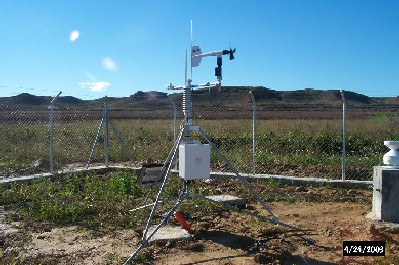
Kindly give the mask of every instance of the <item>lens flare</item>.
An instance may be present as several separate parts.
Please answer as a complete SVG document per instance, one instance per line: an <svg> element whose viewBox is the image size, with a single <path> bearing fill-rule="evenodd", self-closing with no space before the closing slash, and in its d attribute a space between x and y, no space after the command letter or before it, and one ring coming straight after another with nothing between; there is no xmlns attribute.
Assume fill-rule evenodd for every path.
<svg viewBox="0 0 399 265"><path fill-rule="evenodd" d="M70 41L73 42L77 40L79 36L79 31L75 30L71 32L69 38Z"/></svg>

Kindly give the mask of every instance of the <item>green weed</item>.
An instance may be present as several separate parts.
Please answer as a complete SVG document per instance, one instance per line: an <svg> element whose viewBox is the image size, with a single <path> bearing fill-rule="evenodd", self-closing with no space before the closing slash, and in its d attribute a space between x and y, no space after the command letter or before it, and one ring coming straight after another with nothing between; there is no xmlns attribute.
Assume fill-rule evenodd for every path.
<svg viewBox="0 0 399 265"><path fill-rule="evenodd" d="M132 175L126 172L118 172L107 176L89 175L85 177L81 176L57 177L53 180L46 179L42 179L35 181L31 184L15 183L8 188L1 186L2 193L1 204L8 208L16 211L18 220L13 221L36 222L44 222L59 225L77 223L91 227L104 226L129 227L137 222L136 218L139 213L130 213L129 210L139 204L144 191L137 185Z"/></svg>

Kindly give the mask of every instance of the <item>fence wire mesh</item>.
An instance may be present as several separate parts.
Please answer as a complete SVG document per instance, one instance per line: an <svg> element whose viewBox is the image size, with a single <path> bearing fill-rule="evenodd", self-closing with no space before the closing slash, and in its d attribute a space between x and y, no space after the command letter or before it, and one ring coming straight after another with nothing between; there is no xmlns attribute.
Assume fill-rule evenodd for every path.
<svg viewBox="0 0 399 265"><path fill-rule="evenodd" d="M346 173L349 179L361 180L362 179L372 180L373 175L372 166L383 165L382 160L383 155L390 150L382 143L387 140L399 140L399 111L397 106L393 105L376 106L368 108L365 108L354 105L348 105L347 110L346 122L347 126L346 149Z"/></svg>
<svg viewBox="0 0 399 265"><path fill-rule="evenodd" d="M100 109L87 109L83 110L79 109L71 109L60 107L55 110L54 125L54 169L60 169L69 166L82 166L85 164L89 157L92 146L95 141L98 128L102 119L102 115L103 111ZM105 160L100 157L104 157L103 138L103 133L98 140L99 142L95 155L92 160L93 163L97 163Z"/></svg>
<svg viewBox="0 0 399 265"><path fill-rule="evenodd" d="M339 108L323 106L305 105L300 106L284 106L278 107L268 106L258 109L257 160L257 164L258 172L267 172L273 174L279 174L304 177L311 177L331 179L337 179L341 178L341 135L342 129L341 125L342 115Z"/></svg>
<svg viewBox="0 0 399 265"><path fill-rule="evenodd" d="M37 107L11 106L13 107L6 106L1 109L0 114L1 149L0 168L0 175L7 176L25 175L40 172L49 171L49 138L49 110L43 107Z"/></svg>
<svg viewBox="0 0 399 265"><path fill-rule="evenodd" d="M272 174L331 179L341 179L345 173L345 179L362 180L372 180L373 166L382 165L382 155L389 150L383 145L383 140L399 140L399 114L396 105L389 105L369 107L353 105L346 106L345 128L343 128L343 105L332 105L290 104L282 105L262 104L253 109L253 103L248 95L247 106L237 106L227 101L219 105L194 104L193 123L200 126L210 139L230 161L240 173ZM175 136L179 131L183 118L180 103L176 102L177 107L175 111L171 102L158 104L155 99L149 104L143 103L127 106L122 109L113 107L111 101L106 108L71 108L55 104L54 113L54 144L53 161L55 170L86 165L93 149L90 164L105 164L107 155L110 164L128 165L155 162L163 162L172 147ZM0 113L1 147L0 174L4 178L50 171L50 126L51 109L45 107L1 106ZM227 165L212 151L211 157L212 171L228 171ZM197 134L193 137L204 142ZM256 127L253 128L254 115ZM104 120L105 114L110 119ZM342 172L343 158L345 162ZM174 127L176 121L176 132Z"/></svg>

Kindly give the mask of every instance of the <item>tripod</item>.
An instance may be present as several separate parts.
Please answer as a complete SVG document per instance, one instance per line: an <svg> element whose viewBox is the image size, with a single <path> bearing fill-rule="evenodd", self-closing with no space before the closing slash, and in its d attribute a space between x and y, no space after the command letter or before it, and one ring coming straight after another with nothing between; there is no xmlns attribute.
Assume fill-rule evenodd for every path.
<svg viewBox="0 0 399 265"><path fill-rule="evenodd" d="M95 149L98 142L101 131L104 127L104 144L105 160L105 164L107 168L109 164L108 146L109 142L108 125L110 124L113 131L119 142L120 143L127 154L130 160L135 167L136 165L126 145L119 134L117 129L116 128L113 124L108 114L108 108L106 100L106 96L105 99L103 110L103 114L102 119L98 128L95 140L91 150L91 152L86 164L87 169L90 165L91 161L94 154Z"/></svg>
<svg viewBox="0 0 399 265"><path fill-rule="evenodd" d="M302 230L296 227L280 222L271 210L251 186L247 180L242 176L239 173L213 142L209 138L207 134L198 126L192 125L191 116L192 111L191 90L191 80L188 80L188 86L184 87L183 98L183 109L185 117L185 123L182 127L178 136L164 164L163 169L164 175L162 185L155 200L142 237L140 246L133 252L124 264L129 264L134 259L141 249L147 246L149 241L159 229L165 225L174 212L185 199L194 197L218 204L227 208L230 209L246 213L259 218L270 221L272 224L279 225L295 230ZM149 230L157 208L158 203L159 204L168 182L169 174L177 157L178 149L184 138L184 141L190 141L191 137L191 132L198 132L201 136L212 148L220 157L234 174L237 179L240 180L247 189L257 200L268 213L270 217L265 216L224 203L213 200L204 196L198 195L189 191L189 187L193 180L185 180L183 188L174 206L166 213L161 222L150 232Z"/></svg>

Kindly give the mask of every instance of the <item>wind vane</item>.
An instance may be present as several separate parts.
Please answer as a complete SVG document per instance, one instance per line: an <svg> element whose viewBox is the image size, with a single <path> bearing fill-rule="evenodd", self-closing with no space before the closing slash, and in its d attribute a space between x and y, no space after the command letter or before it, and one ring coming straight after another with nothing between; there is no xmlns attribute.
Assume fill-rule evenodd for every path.
<svg viewBox="0 0 399 265"><path fill-rule="evenodd" d="M204 53L203 54L201 49L197 44L196 46L192 46L192 20L191 23L191 75L190 79L192 80L192 68L195 67L199 66L202 60L202 57L215 56L217 57L217 67L215 67L215 75L220 83L222 79L222 56L225 55L229 55L229 60L234 60L234 54L236 51L235 47L233 50L230 46L230 49L228 50L213 51L213 52Z"/></svg>

